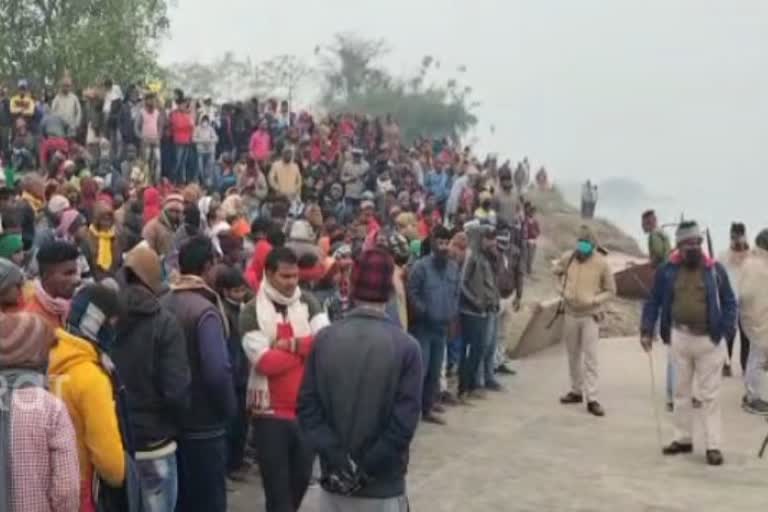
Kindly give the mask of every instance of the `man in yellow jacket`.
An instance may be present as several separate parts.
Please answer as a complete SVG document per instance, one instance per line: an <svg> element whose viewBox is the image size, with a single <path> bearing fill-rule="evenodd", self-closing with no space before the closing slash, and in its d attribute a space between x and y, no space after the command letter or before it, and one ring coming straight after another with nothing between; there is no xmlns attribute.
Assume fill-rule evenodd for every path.
<svg viewBox="0 0 768 512"><path fill-rule="evenodd" d="M82 289L73 297L65 328L56 329L58 342L51 352L49 366L52 390L66 405L76 432L81 481L81 511L95 511L95 498L92 492L92 481L98 477L112 487L122 487L125 476L125 455L117 415L112 380L110 376L113 366L105 351L109 350L114 338L113 326L117 319L118 299L114 291L101 285L91 285Z"/></svg>
<svg viewBox="0 0 768 512"><path fill-rule="evenodd" d="M586 397L588 411L595 416L604 416L604 411L597 399L598 363L597 348L599 336L599 324L602 319L604 304L616 294L616 287L612 271L600 250L596 235L587 225L580 228L576 250L565 254L556 265L555 274L561 278L563 283L561 294L565 313L564 338L568 355L571 385L571 391L561 398L561 403L566 404L582 403Z"/></svg>

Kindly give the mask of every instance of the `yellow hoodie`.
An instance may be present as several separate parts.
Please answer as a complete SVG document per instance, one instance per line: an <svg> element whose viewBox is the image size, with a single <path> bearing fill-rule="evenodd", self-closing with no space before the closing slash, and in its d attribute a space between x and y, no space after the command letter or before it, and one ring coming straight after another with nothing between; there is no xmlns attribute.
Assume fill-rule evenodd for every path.
<svg viewBox="0 0 768 512"><path fill-rule="evenodd" d="M93 344L58 328L56 334L58 342L51 352L49 364L49 375L51 379L51 391L64 402L68 410L76 432L81 479L84 484L90 485L94 469L108 483L113 486L121 486L124 480L125 464L123 447L118 422L111 380L100 364L97 351Z"/></svg>

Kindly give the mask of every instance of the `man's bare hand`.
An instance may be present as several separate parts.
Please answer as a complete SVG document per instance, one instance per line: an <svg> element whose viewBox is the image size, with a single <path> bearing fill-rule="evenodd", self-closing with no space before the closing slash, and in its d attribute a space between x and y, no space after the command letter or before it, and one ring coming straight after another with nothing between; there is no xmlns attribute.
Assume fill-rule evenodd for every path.
<svg viewBox="0 0 768 512"><path fill-rule="evenodd" d="M518 312L520 311L521 306L521 302L519 298L515 298L512 303L513 311Z"/></svg>

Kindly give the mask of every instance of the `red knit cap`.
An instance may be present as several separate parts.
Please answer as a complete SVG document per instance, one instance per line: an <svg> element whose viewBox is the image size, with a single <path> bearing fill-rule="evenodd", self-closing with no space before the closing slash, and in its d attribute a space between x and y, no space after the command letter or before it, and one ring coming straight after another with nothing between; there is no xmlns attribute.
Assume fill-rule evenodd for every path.
<svg viewBox="0 0 768 512"><path fill-rule="evenodd" d="M351 274L352 297L357 300L376 303L384 303L388 302L393 291L393 283L394 263L391 256L385 251L375 248L362 253L355 264Z"/></svg>

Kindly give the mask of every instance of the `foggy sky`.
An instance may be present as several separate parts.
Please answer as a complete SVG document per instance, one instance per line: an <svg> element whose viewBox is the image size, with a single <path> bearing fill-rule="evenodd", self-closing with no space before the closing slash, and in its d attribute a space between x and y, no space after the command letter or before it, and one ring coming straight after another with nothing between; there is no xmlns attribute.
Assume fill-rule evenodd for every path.
<svg viewBox="0 0 768 512"><path fill-rule="evenodd" d="M335 32L351 31L388 40L392 51L386 62L394 72L414 70L424 54L438 56L445 70L467 65L464 81L472 85L483 106L476 111L482 122L475 132L483 149L516 159L528 154L534 164L545 163L557 181L627 175L644 182L650 190L676 198L695 215L712 215L709 206L717 195L742 198L720 214L768 224L768 219L754 204L766 197L768 154L768 4L762 0L403 0L297 0L285 2L257 0L181 0L171 11L171 34L160 51L164 62L194 59L207 60L228 50L260 60L288 52L311 58L315 44L329 42ZM750 178L755 186L736 188L735 180Z"/></svg>

